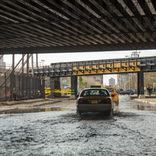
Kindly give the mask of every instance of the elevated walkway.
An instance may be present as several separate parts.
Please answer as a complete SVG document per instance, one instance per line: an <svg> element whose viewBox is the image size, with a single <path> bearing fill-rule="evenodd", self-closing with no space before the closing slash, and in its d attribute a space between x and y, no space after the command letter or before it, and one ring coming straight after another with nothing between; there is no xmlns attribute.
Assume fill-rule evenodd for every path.
<svg viewBox="0 0 156 156"><path fill-rule="evenodd" d="M34 74L38 76L44 76L57 77L70 76L87 75L106 74L115 73L113 74L126 73L130 73L142 71L156 71L156 58L154 55L153 57L149 57L131 58L114 59L100 60L83 61L75 62L69 62L63 63L65 62L57 63L52 63L51 66L45 66L41 68L38 68L34 69Z"/></svg>

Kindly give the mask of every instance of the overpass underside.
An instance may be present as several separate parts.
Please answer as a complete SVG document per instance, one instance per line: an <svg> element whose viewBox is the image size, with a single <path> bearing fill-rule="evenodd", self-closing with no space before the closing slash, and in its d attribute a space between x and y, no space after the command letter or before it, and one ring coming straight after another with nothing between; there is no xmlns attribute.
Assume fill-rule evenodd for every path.
<svg viewBox="0 0 156 156"><path fill-rule="evenodd" d="M43 0L16 0L12 1L6 0L0 0L0 54L35 53L54 53L94 51L119 50L153 49L156 48L156 0L79 0Z"/></svg>

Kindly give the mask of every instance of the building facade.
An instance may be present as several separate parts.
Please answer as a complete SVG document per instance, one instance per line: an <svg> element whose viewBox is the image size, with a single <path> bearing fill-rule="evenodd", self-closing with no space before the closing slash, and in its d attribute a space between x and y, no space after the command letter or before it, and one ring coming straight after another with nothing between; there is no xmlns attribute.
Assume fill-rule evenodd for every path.
<svg viewBox="0 0 156 156"><path fill-rule="evenodd" d="M115 79L114 78L110 78L109 81L109 85L114 87L115 85Z"/></svg>

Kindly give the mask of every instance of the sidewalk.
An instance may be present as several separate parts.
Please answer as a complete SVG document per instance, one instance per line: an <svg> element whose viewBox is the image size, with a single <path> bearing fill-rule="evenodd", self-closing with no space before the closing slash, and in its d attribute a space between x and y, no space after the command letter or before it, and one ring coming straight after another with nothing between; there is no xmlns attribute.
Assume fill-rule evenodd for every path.
<svg viewBox="0 0 156 156"><path fill-rule="evenodd" d="M139 99L135 93L134 95L130 95L130 99L131 98L136 101L145 103L153 105L156 105L156 95L152 94L151 96L147 95L145 95L145 98L143 98Z"/></svg>
<svg viewBox="0 0 156 156"><path fill-rule="evenodd" d="M147 103L152 105L156 105L156 98L149 98L139 99L135 98L137 99L133 99L139 102Z"/></svg>
<svg viewBox="0 0 156 156"><path fill-rule="evenodd" d="M132 95L130 97L139 102L148 103L146 104L156 105L156 95L150 95L152 96L146 95L145 94L145 98L142 98L140 99L136 97L138 96Z"/></svg>
<svg viewBox="0 0 156 156"><path fill-rule="evenodd" d="M47 98L49 99L32 99L28 100L12 101L0 102L0 114L13 110L20 110L27 109L38 108L36 107L40 106L48 104L53 104L59 102L60 102L64 99L51 99Z"/></svg>

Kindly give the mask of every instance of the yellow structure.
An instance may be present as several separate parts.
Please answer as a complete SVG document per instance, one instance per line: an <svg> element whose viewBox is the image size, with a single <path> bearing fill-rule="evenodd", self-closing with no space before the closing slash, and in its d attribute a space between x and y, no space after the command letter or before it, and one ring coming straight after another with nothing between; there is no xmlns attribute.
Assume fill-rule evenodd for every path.
<svg viewBox="0 0 156 156"><path fill-rule="evenodd" d="M56 89L52 91L55 93L64 93L71 94L72 92L72 90L71 89L61 90ZM45 88L45 97L47 97L51 95L51 88L46 88L45 86L44 90Z"/></svg>
<svg viewBox="0 0 156 156"><path fill-rule="evenodd" d="M73 75L80 75L95 74L113 73L124 72L122 73L127 72L133 72L140 71L140 69L141 68L137 67L138 64L139 66L140 62L137 62L137 65L136 64L136 62L128 62L130 63L126 62L128 63L113 63L115 64L111 63L107 63L107 67L106 64L95 65L79 66L73 67Z"/></svg>

